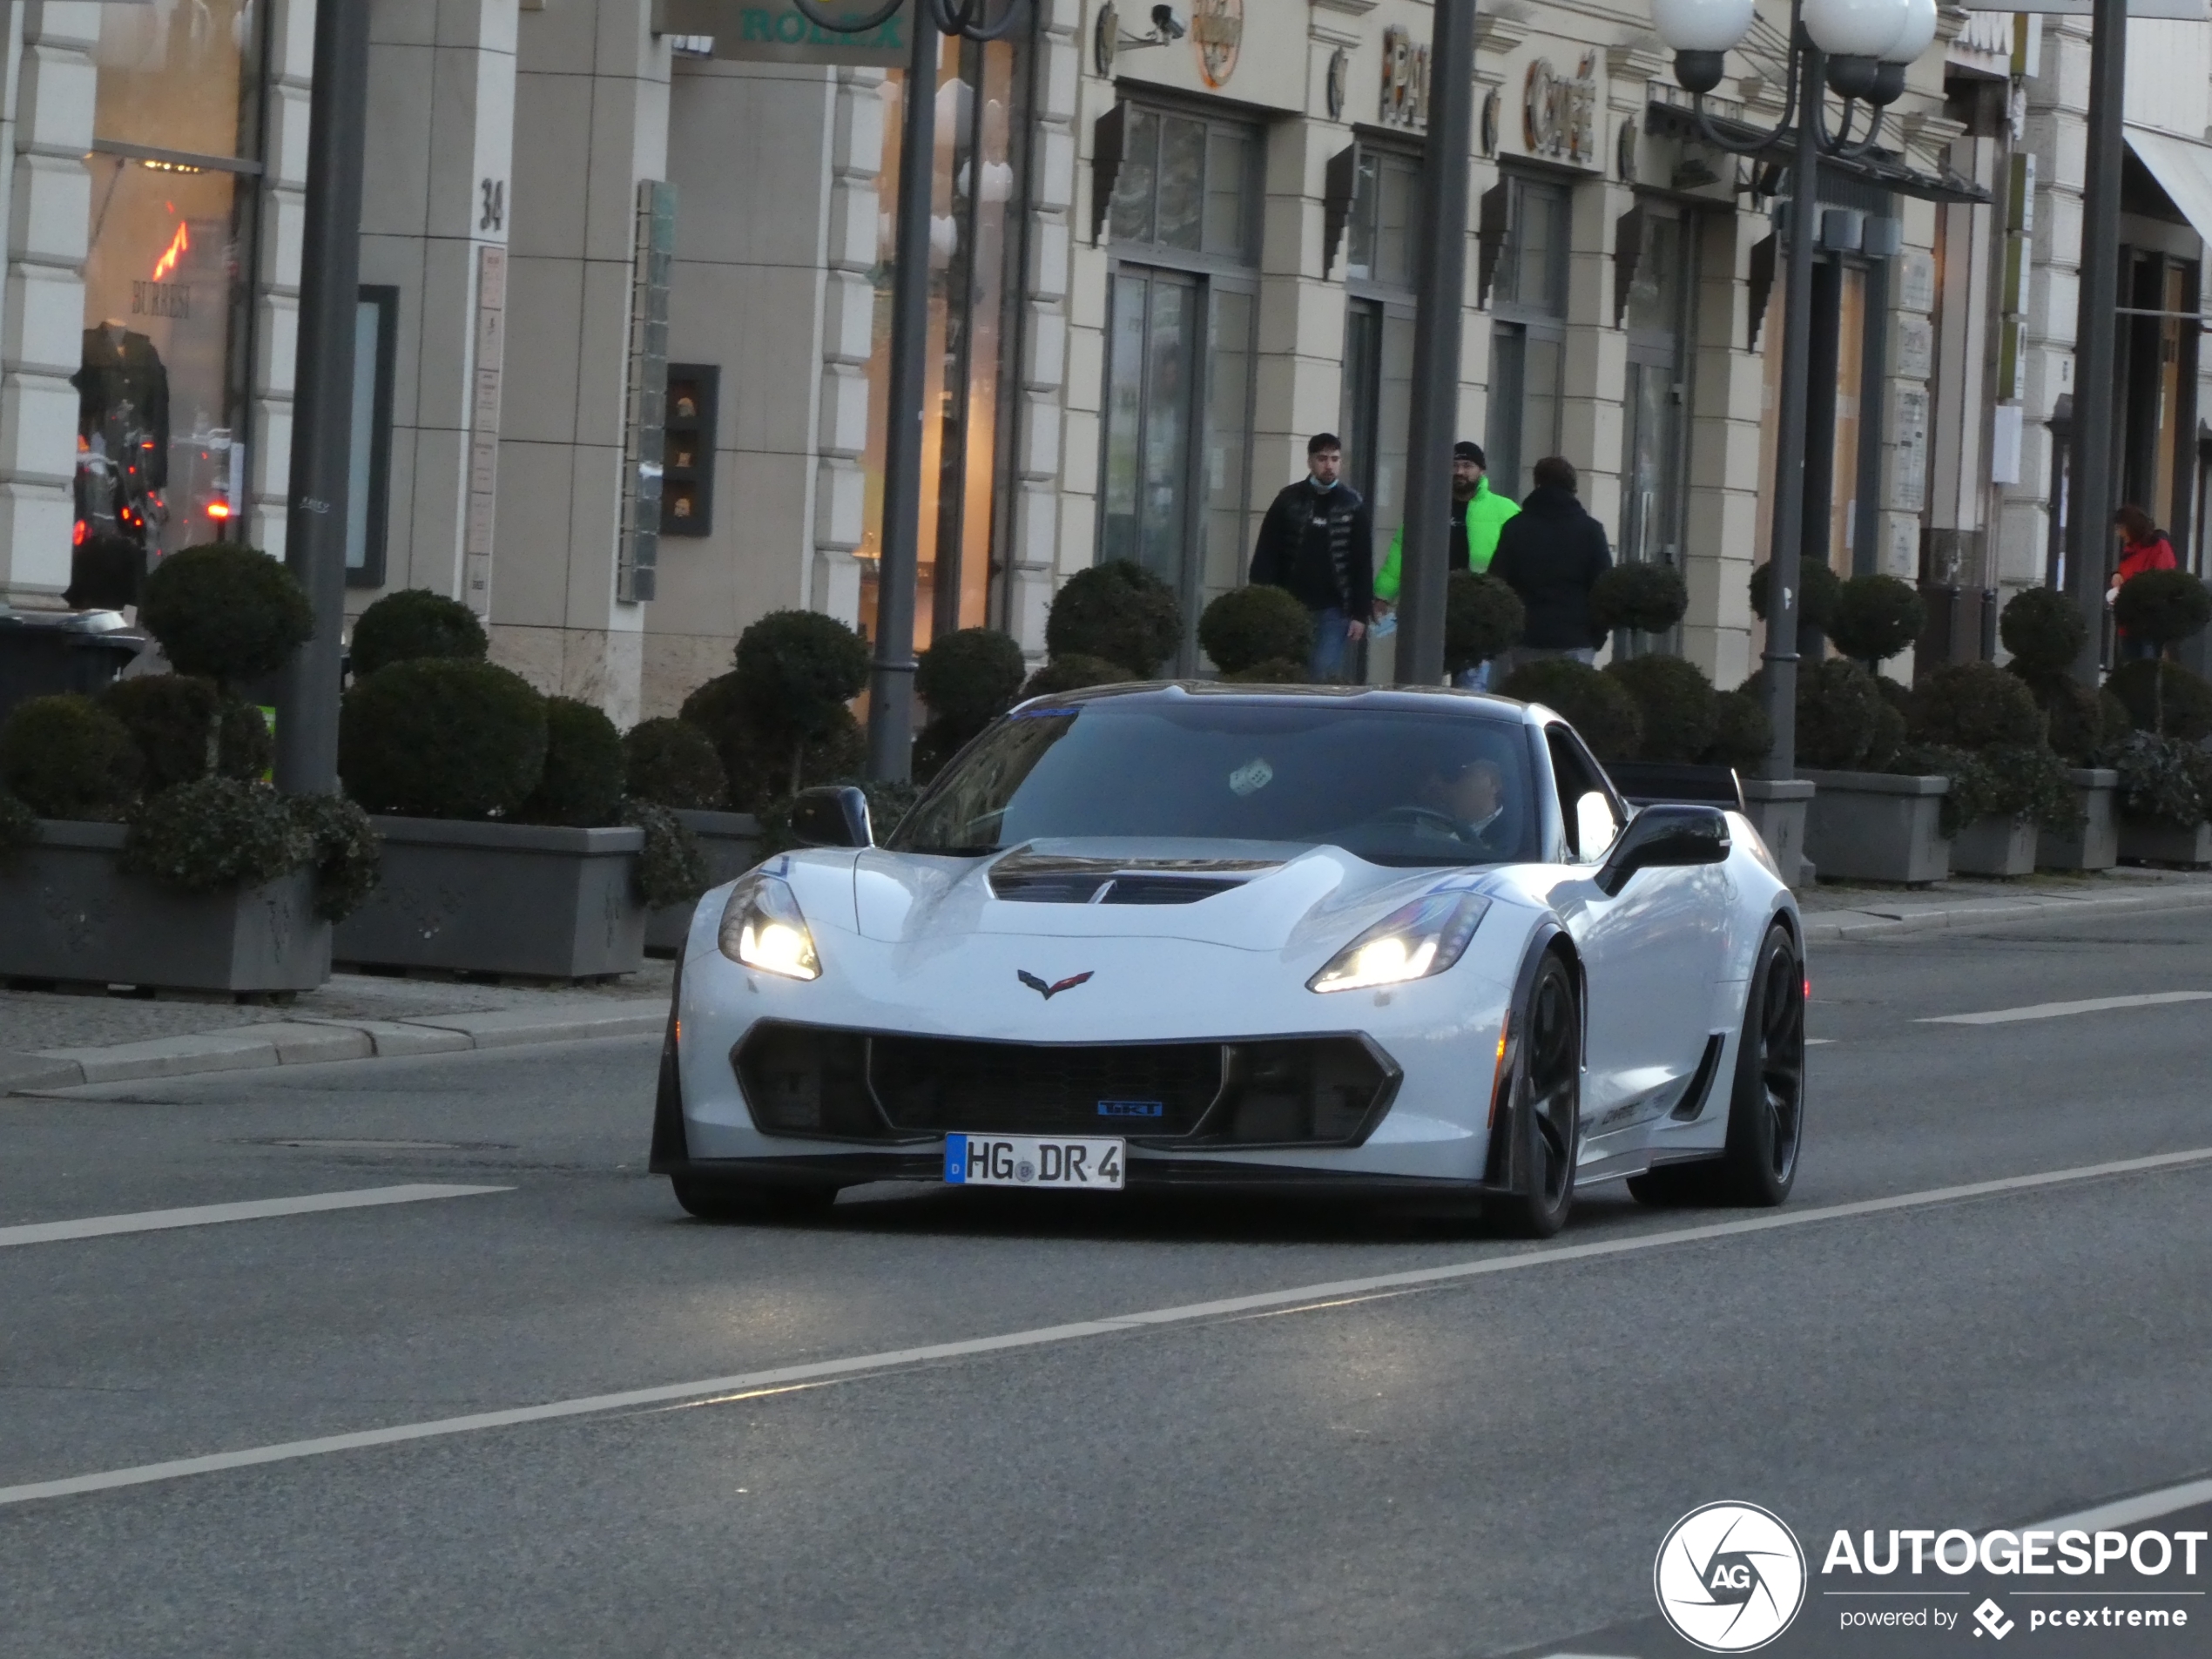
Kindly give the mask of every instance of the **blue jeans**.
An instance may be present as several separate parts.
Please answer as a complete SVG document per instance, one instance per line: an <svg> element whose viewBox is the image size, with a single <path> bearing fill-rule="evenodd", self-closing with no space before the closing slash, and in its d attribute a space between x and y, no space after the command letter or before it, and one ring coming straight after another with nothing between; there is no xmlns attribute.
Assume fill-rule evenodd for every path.
<svg viewBox="0 0 2212 1659"><path fill-rule="evenodd" d="M1312 613L1316 631L1307 667L1309 678L1316 683L1339 681L1344 678L1348 646L1347 619L1341 607L1331 607Z"/></svg>

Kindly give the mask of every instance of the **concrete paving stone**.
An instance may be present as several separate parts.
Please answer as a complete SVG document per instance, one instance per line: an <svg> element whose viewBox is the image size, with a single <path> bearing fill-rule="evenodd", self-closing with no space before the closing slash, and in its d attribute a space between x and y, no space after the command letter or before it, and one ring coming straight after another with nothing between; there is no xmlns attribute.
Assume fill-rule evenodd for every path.
<svg viewBox="0 0 2212 1659"><path fill-rule="evenodd" d="M45 1051L37 1056L47 1060L73 1062L82 1069L84 1082L93 1083L183 1076L200 1072L276 1067L280 1062L276 1047L255 1027L240 1030L189 1035L138 1042Z"/></svg>
<svg viewBox="0 0 2212 1659"><path fill-rule="evenodd" d="M84 1081L82 1068L76 1061L39 1055L36 1054L0 1054L0 1094L73 1086Z"/></svg>
<svg viewBox="0 0 2212 1659"><path fill-rule="evenodd" d="M375 1044L368 1033L338 1025L321 1022L290 1022L272 1023L252 1028L251 1035L273 1044L280 1064L301 1064L373 1057Z"/></svg>
<svg viewBox="0 0 2212 1659"><path fill-rule="evenodd" d="M506 1009L481 1013L425 1017L409 1023L465 1033L479 1049L556 1041L656 1034L663 1028L667 1015L666 1004L656 1001L626 1008L620 1004Z"/></svg>
<svg viewBox="0 0 2212 1659"><path fill-rule="evenodd" d="M467 1033L401 1022L367 1020L316 1020L305 1022L361 1033L369 1040L377 1058L468 1050L475 1046Z"/></svg>

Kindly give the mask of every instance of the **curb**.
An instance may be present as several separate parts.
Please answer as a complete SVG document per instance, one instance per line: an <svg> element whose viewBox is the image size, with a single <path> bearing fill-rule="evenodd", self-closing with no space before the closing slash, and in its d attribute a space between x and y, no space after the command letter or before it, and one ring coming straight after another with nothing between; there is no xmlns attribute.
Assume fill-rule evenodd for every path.
<svg viewBox="0 0 2212 1659"><path fill-rule="evenodd" d="M2017 898L1943 902L1882 904L1844 911L1817 912L1802 916L1806 943L1839 942L1916 933L1952 930L2050 920L2103 918L2212 906L2212 881L2199 887L2169 887L2157 892L2095 896L2063 894L2023 894Z"/></svg>
<svg viewBox="0 0 2212 1659"><path fill-rule="evenodd" d="M553 1042L660 1035L668 1015L658 999L645 1006L496 1010L390 1022L307 1018L125 1043L0 1055L0 1094L339 1061L523 1047Z"/></svg>

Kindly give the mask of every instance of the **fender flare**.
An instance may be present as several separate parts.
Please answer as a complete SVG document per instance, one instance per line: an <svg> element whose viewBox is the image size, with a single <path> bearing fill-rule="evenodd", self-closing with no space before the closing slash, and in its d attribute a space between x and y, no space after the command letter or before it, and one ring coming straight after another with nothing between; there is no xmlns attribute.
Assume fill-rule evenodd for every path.
<svg viewBox="0 0 2212 1659"><path fill-rule="evenodd" d="M1546 914L1533 926L1514 981L1508 1013L1504 1052L1498 1065L1492 1094L1489 1137L1483 1185L1497 1191L1524 1191L1527 1180L1523 1138L1518 1132L1507 1092L1520 1065L1522 1017L1544 957L1560 954L1568 968L1582 1010L1581 1035L1586 1065L1589 1027L1587 983L1582 964L1569 933L1555 916Z"/></svg>

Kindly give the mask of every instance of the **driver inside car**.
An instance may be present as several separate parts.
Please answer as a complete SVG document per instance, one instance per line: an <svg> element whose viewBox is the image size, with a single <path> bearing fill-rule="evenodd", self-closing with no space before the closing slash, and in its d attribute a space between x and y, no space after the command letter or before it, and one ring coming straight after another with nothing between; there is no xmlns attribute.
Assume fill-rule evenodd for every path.
<svg viewBox="0 0 2212 1659"><path fill-rule="evenodd" d="M1469 758L1439 766L1431 772L1422 788L1421 805L1457 824L1457 839L1488 847L1508 838L1511 827L1507 816L1503 771L1493 761L1480 758Z"/></svg>

